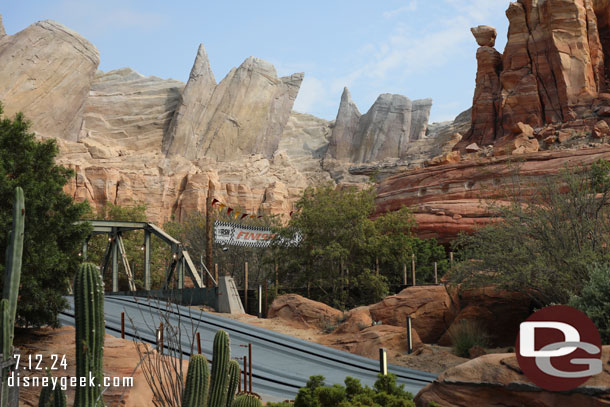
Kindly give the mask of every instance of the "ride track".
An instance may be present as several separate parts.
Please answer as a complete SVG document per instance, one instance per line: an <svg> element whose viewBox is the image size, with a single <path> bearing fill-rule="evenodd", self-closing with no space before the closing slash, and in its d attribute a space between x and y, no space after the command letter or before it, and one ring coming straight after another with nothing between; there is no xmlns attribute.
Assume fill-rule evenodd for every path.
<svg viewBox="0 0 610 407"><path fill-rule="evenodd" d="M361 380L362 384L371 386L375 381L380 368L377 361L240 322L183 306L173 305L169 308L165 302L143 298L116 297L107 295L105 299L106 332L118 337L121 335L121 312L125 312L126 318L125 335L130 338L151 344L156 346L156 332L153 327L158 327L162 319L161 314L168 315L170 323L174 326L180 325L183 333L181 340L184 357L189 358L193 332L199 331L202 339L202 353L211 361L213 337L216 331L222 329L229 333L231 341L231 357L246 355L247 350L242 346L251 343L253 350L253 391L261 395L265 401L279 401L294 398L299 388L304 387L309 377L313 375L324 375L326 385L343 384L345 377L350 376ZM394 365L388 365L388 371L396 375L398 383L405 385L405 389L415 394L436 378L435 374L410 369ZM63 324L74 325L74 315L71 310L61 313L60 320ZM73 297L67 297L72 308Z"/></svg>

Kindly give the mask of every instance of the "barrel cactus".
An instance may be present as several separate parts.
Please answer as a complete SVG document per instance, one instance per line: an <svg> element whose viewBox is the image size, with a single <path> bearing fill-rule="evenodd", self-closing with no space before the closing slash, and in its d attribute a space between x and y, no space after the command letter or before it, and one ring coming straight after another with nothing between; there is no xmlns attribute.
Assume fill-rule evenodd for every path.
<svg viewBox="0 0 610 407"><path fill-rule="evenodd" d="M207 403L210 381L210 373L207 359L203 355L198 354L191 356L182 398L182 407L206 407Z"/></svg>
<svg viewBox="0 0 610 407"><path fill-rule="evenodd" d="M235 400L232 405L232 407L262 407L262 403L259 397L253 394L240 394Z"/></svg>
<svg viewBox="0 0 610 407"><path fill-rule="evenodd" d="M229 371L230 347L229 336L224 330L218 330L215 336L213 346L213 359L211 375L211 389L209 398L208 407L225 407L227 402L227 394L229 383Z"/></svg>
<svg viewBox="0 0 610 407"><path fill-rule="evenodd" d="M82 263L77 272L74 284L74 299L76 334L76 377L94 377L95 386L80 386L76 388L75 401L75 406L82 407L98 407L104 405L101 393L101 386L103 374L102 369L105 328L104 315L104 298L103 283L99 272L93 263Z"/></svg>

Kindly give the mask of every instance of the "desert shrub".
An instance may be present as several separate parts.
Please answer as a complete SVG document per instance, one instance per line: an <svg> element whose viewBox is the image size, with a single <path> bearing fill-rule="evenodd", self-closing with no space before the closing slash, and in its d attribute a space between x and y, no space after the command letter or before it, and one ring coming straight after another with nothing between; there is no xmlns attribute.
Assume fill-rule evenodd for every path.
<svg viewBox="0 0 610 407"><path fill-rule="evenodd" d="M373 388L362 386L358 379L346 377L344 386L336 384L332 386L325 386L323 376L312 376L305 387L299 390L294 403L294 407L414 407L412 394L404 390L403 385L397 385L395 375L391 374L384 376L379 374ZM285 402L280 403L271 403L267 406L280 407L287 407L293 405Z"/></svg>
<svg viewBox="0 0 610 407"><path fill-rule="evenodd" d="M579 309L588 315L598 328L604 344L610 344L610 264L607 263L603 264L593 264L589 266L589 275L590 279L583 288L579 296L574 296L570 301L570 305Z"/></svg>
<svg viewBox="0 0 610 407"><path fill-rule="evenodd" d="M461 357L469 357L469 350L475 346L479 346L483 348L487 347L489 343L488 336L484 329L475 321L467 320L463 320L453 324L448 330L448 334L451 341L454 354Z"/></svg>
<svg viewBox="0 0 610 407"><path fill-rule="evenodd" d="M461 235L454 244L454 249L460 252L460 262L450 276L451 282L463 286L481 286L493 284L510 291L518 291L530 296L538 308L554 303L566 304L572 296L579 295L583 287L589 279L588 265L593 262L603 263L610 261L610 252L606 249L610 244L610 162L601 160L588 167L583 166L564 170L556 176L548 176L532 185L520 182L517 172L513 186L507 185L507 194L489 209L498 215L497 221L478 230L473 235Z"/></svg>

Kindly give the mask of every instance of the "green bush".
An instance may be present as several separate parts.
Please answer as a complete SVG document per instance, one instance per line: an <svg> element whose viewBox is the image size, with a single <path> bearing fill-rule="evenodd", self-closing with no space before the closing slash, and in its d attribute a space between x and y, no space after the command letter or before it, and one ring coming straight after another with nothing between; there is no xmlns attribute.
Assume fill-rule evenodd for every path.
<svg viewBox="0 0 610 407"><path fill-rule="evenodd" d="M589 273L590 279L584 286L579 296L574 296L570 301L570 305L579 309L588 315L598 328L604 344L610 344L610 264L594 264L589 266Z"/></svg>
<svg viewBox="0 0 610 407"><path fill-rule="evenodd" d="M489 344L487 332L475 321L467 320L463 320L453 324L447 332L451 341L454 354L461 357L469 357L469 350L473 347L478 346L485 348Z"/></svg>
<svg viewBox="0 0 610 407"><path fill-rule="evenodd" d="M279 407L287 407L291 406L298 407L414 407L413 395L403 389L403 385L397 385L395 375L391 374L384 376L380 374L372 389L367 386L363 387L358 379L347 377L343 386L337 384L330 386L324 385L324 376L312 376L304 388L300 389L293 404L285 402L268 404L268 406Z"/></svg>

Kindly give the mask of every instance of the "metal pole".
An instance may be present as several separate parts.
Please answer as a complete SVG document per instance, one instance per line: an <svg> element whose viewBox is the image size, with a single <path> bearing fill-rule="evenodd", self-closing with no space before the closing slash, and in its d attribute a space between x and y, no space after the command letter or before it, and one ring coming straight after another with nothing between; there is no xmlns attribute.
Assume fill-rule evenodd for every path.
<svg viewBox="0 0 610 407"><path fill-rule="evenodd" d="M382 375L386 376L388 372L387 369L387 354L386 349L380 347L379 352L380 372Z"/></svg>
<svg viewBox="0 0 610 407"><path fill-rule="evenodd" d="M413 351L412 330L412 321L411 316L407 316L407 342L408 354L411 354Z"/></svg>
<svg viewBox="0 0 610 407"><path fill-rule="evenodd" d="M214 265L214 272L216 284L218 285L219 279L219 272L218 265L216 262Z"/></svg>
<svg viewBox="0 0 610 407"><path fill-rule="evenodd" d="M112 291L117 293L118 289L118 252L116 235L113 235L111 243L112 259Z"/></svg>
<svg viewBox="0 0 610 407"><path fill-rule="evenodd" d="M158 349L159 353L162 354L163 354L164 347L163 342L164 338L163 337L164 335L163 330L164 332L164 327L162 322L161 322L157 337Z"/></svg>
<svg viewBox="0 0 610 407"><path fill-rule="evenodd" d="M437 262L434 262L434 272L435 284L438 284L438 277Z"/></svg>
<svg viewBox="0 0 610 407"><path fill-rule="evenodd" d="M202 352L201 345L201 341L200 334L198 331L196 334L197 342L197 346L198 354L201 354Z"/></svg>
<svg viewBox="0 0 610 407"><path fill-rule="evenodd" d="M417 285L416 284L416 279L415 262L415 255L413 252L412 257L412 278L413 286Z"/></svg>
<svg viewBox="0 0 610 407"><path fill-rule="evenodd" d="M125 339L125 313L123 312L121 312L121 338L124 339Z"/></svg>
<svg viewBox="0 0 610 407"><path fill-rule="evenodd" d="M451 268L453 268L454 262L454 253L452 252L450 252L450 264Z"/></svg>
<svg viewBox="0 0 610 407"><path fill-rule="evenodd" d="M238 389L238 394L241 393L241 372L239 372ZM242 358L237 358L238 362L239 360L240 359Z"/></svg>
<svg viewBox="0 0 610 407"><path fill-rule="evenodd" d="M82 248L82 256L84 262L85 260L86 262L87 258L88 240L88 239L84 241Z"/></svg>
<svg viewBox="0 0 610 407"><path fill-rule="evenodd" d="M277 296L279 288L279 278L278 265L276 262L275 267L275 288L276 296Z"/></svg>
<svg viewBox="0 0 610 407"><path fill-rule="evenodd" d="M245 262L245 269L244 288L244 306L246 314L248 313L248 262Z"/></svg>
<svg viewBox="0 0 610 407"><path fill-rule="evenodd" d="M259 284L258 287L258 318L261 318L262 316L262 285Z"/></svg>
<svg viewBox="0 0 610 407"><path fill-rule="evenodd" d="M376 259L376 275L379 275L379 260L377 256Z"/></svg>
<svg viewBox="0 0 610 407"><path fill-rule="evenodd" d="M206 265L208 270L212 270L213 264L213 232L212 209L212 199L209 186L208 184L208 193L206 203ZM211 287L212 283L210 277L211 276L206 276L206 287Z"/></svg>
<svg viewBox="0 0 610 407"><path fill-rule="evenodd" d="M249 390L251 394L253 390L252 387L252 345L250 342L248 345L248 350L249 370Z"/></svg>
<svg viewBox="0 0 610 407"><path fill-rule="evenodd" d="M263 294L264 302L263 315L266 319L268 311L268 284L266 279L264 282L264 296Z"/></svg>
<svg viewBox="0 0 610 407"><path fill-rule="evenodd" d="M244 361L244 368L243 372L244 380L244 392L248 392L247 389L248 384L247 377L248 368L247 367L247 361L248 357L246 356L245 355L243 359Z"/></svg>
<svg viewBox="0 0 610 407"><path fill-rule="evenodd" d="M403 277L404 285L406 286L408 284L407 277L407 267L406 263L404 264L403 265Z"/></svg>
<svg viewBox="0 0 610 407"><path fill-rule="evenodd" d="M151 245L150 247L151 239L151 233L147 230L145 230L145 244L144 242L145 248L145 289L150 291L151 287Z"/></svg>

